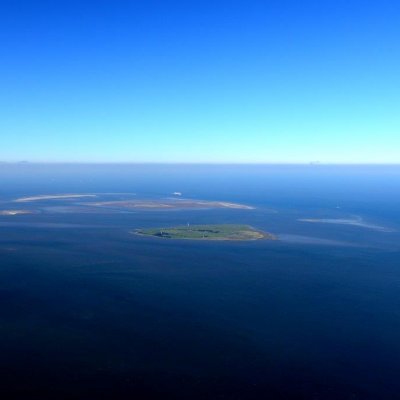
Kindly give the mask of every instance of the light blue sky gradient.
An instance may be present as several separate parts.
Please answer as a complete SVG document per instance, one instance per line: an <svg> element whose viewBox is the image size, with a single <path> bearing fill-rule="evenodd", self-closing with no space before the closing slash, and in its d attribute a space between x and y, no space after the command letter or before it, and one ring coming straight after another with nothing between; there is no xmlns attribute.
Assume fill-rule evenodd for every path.
<svg viewBox="0 0 400 400"><path fill-rule="evenodd" d="M330 1L143 1L31 1L7 0L1 2L0 29L0 161L117 162L253 162L400 163L400 3L396 1Z"/></svg>

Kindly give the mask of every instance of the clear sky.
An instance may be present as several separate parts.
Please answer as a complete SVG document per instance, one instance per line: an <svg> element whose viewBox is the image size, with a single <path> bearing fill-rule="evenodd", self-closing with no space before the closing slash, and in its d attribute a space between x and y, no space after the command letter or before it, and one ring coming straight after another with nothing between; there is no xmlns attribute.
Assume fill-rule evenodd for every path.
<svg viewBox="0 0 400 400"><path fill-rule="evenodd" d="M35 0L0 0L0 161L141 162L279 162L400 163L400 2L396 0L315 0L211 1Z"/></svg>

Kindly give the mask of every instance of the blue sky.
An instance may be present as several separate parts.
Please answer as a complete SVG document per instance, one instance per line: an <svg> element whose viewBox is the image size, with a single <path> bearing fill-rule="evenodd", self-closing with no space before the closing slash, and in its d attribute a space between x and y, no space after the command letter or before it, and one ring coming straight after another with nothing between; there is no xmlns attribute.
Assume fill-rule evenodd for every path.
<svg viewBox="0 0 400 400"><path fill-rule="evenodd" d="M76 0L42 1L0 0L0 161L139 162L252 162L400 163L400 2L357 0L295 1L130 1Z"/></svg>

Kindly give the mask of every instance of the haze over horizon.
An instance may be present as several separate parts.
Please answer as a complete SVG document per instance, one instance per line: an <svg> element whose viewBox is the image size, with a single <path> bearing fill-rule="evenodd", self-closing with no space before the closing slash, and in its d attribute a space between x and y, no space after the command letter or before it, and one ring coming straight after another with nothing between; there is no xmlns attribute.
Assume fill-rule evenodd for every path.
<svg viewBox="0 0 400 400"><path fill-rule="evenodd" d="M2 2L0 19L0 86L0 132L1 138L0 161L15 162L178 163L354 163L400 163L400 120L398 109L400 102L400 46L399 3L395 1L304 1L265 2L221 1L215 2L149 1L145 3L121 1L9 1Z"/></svg>
<svg viewBox="0 0 400 400"><path fill-rule="evenodd" d="M396 167L400 166L400 162L357 162L353 163L347 162L329 162L325 163L321 162L259 162L208 162L200 161L196 162L182 161L165 161L161 162L149 161L141 161L137 162L133 161L28 161L24 160L18 161L0 161L0 165L80 165L144 165L142 166L151 165L173 165L212 166L289 166L307 166L314 167L322 166L326 167L333 166L341 167L374 166L390 167L391 166Z"/></svg>

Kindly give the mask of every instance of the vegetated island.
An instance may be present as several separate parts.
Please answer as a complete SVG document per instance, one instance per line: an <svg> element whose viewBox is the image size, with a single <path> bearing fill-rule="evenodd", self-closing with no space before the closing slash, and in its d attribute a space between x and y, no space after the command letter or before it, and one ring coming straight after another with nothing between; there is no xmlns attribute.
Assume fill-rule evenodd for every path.
<svg viewBox="0 0 400 400"><path fill-rule="evenodd" d="M277 237L269 233L258 230L248 225L224 224L220 225L194 225L180 226L165 228L154 228L138 229L133 232L135 234L145 236L150 236L167 239L182 239L205 240L222 240L243 241L264 239L271 240L277 240Z"/></svg>
<svg viewBox="0 0 400 400"><path fill-rule="evenodd" d="M5 216L23 215L29 214L33 214L36 212L29 210L0 210L0 215Z"/></svg>
<svg viewBox="0 0 400 400"><path fill-rule="evenodd" d="M250 210L255 208L253 207L241 204L221 201L214 201L181 199L177 199L173 199L149 200L137 200L111 201L89 202L85 203L86 206L91 206L109 208L131 209L152 210L163 210L186 209L206 209L215 208L222 209L220 208L237 209L245 209Z"/></svg>

